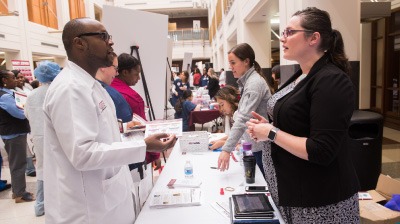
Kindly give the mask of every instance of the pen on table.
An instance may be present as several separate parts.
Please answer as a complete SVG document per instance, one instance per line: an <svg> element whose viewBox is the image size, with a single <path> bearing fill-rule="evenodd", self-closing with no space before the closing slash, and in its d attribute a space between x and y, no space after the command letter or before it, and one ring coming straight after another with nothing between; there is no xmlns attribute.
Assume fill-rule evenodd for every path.
<svg viewBox="0 0 400 224"><path fill-rule="evenodd" d="M218 169L218 167L209 167L212 169Z"/></svg>

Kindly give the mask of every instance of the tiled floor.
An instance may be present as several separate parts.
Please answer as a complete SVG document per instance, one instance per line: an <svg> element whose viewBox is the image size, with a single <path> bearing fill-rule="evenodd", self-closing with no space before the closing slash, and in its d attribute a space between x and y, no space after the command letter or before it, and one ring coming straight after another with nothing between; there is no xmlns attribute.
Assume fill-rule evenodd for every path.
<svg viewBox="0 0 400 224"><path fill-rule="evenodd" d="M11 197L11 191L9 190L0 193L0 224L40 224L44 223L45 217L35 217L33 208L34 202L15 204ZM392 129L384 128L384 137L386 138L383 143L382 149L382 173L387 174L399 180L400 180L400 132ZM27 177L27 190L35 193L35 184L36 178ZM2 175L1 179L4 179L10 181L10 175L6 160L2 170ZM3 148L1 152L4 158L7 156ZM158 176L158 172L155 172L155 181Z"/></svg>

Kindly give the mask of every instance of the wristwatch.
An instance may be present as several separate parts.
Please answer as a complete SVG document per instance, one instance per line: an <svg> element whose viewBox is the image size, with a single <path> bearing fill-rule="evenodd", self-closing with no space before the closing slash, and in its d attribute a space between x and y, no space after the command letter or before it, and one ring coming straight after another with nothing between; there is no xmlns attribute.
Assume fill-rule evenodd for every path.
<svg viewBox="0 0 400 224"><path fill-rule="evenodd" d="M276 127L273 127L270 131L268 135L268 139L272 142L274 142L276 138L277 132L280 130Z"/></svg>

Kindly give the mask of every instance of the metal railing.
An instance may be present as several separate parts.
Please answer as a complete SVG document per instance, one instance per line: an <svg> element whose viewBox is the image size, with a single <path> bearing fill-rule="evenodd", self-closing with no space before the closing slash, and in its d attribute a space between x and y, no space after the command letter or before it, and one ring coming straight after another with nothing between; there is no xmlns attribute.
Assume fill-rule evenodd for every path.
<svg viewBox="0 0 400 224"><path fill-rule="evenodd" d="M200 29L184 29L169 31L168 34L170 37L174 42L183 41L188 41L199 40L204 41L209 40L209 33L208 29L202 28Z"/></svg>

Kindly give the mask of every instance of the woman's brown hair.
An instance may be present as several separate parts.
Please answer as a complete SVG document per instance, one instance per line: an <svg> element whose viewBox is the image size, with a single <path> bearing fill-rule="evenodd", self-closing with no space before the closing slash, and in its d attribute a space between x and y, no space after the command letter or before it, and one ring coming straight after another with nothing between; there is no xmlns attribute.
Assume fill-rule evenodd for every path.
<svg viewBox="0 0 400 224"><path fill-rule="evenodd" d="M228 85L226 85L218 91L214 97L215 99L219 99L227 101L231 106L233 111L236 111L238 108L238 104L240 100L240 93L238 89L232 86Z"/></svg>

